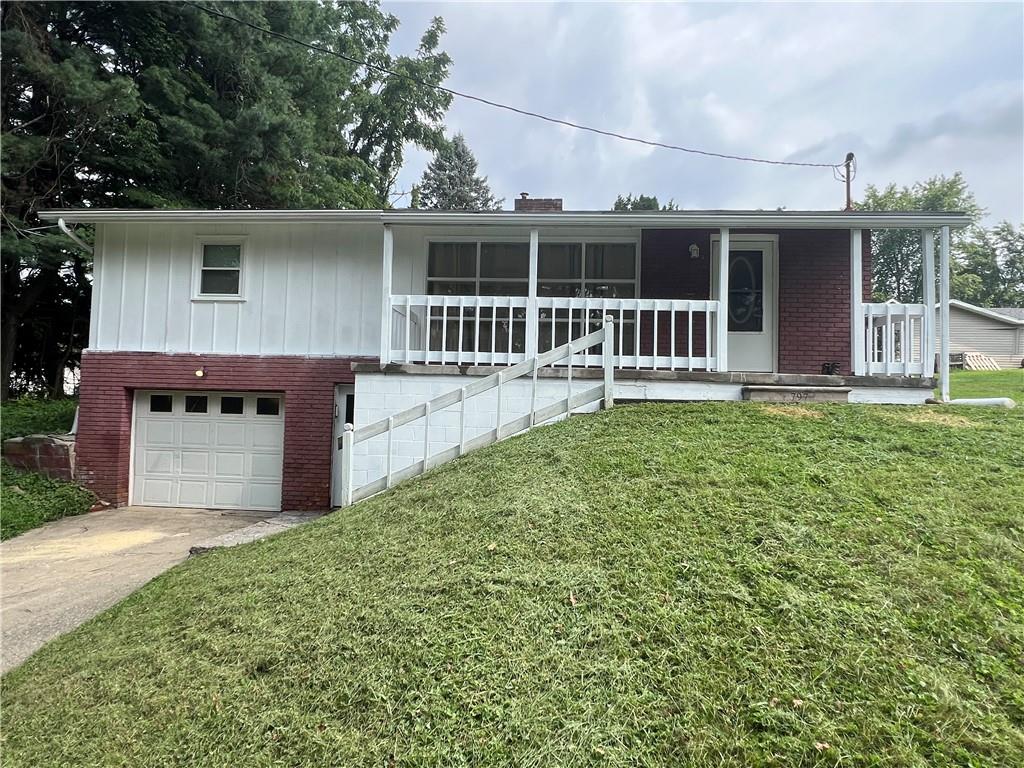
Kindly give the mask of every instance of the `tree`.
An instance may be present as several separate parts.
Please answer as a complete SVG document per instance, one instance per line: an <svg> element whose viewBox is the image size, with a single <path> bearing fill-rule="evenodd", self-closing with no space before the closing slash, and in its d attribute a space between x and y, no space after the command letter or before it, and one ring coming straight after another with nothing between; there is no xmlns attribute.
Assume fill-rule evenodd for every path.
<svg viewBox="0 0 1024 768"><path fill-rule="evenodd" d="M919 302L922 295L921 272L921 237L918 231L899 229L872 231L872 263L874 299L883 301L892 298L900 302ZM866 188L864 198L856 207L861 210L882 211L963 211L976 223L983 213L959 171L951 177L937 176L909 187L891 184L880 190L872 184ZM952 235L952 246L958 253L970 235L961 231L954 231Z"/></svg>
<svg viewBox="0 0 1024 768"><path fill-rule="evenodd" d="M2 143L3 355L0 382L4 399L20 361L18 336L32 317L59 317L56 305L43 309L39 301L68 302L86 312L90 259L35 216L40 208L69 206L295 208L377 208L385 205L409 142L433 151L445 143L441 121L452 96L433 87L445 79L451 60L438 46L445 27L440 17L432 20L413 56L391 56L388 43L399 22L375 3L298 2L236 3L210 0L206 4L249 23L408 75L398 78L258 31L181 3L79 2L9 2L2 5ZM21 387L52 385L62 372L29 373L36 364L26 360L17 379ZM69 364L75 365L79 342L68 336Z"/></svg>
<svg viewBox="0 0 1024 768"><path fill-rule="evenodd" d="M425 208L449 210L500 210L504 200L494 198L485 177L477 176L478 164L463 135L459 132L453 139L437 149L418 186L416 204Z"/></svg>
<svg viewBox="0 0 1024 768"><path fill-rule="evenodd" d="M634 211L651 210L655 211L660 210L668 211L679 210L678 206L671 200L663 206L659 206L659 202L657 196L636 195L629 194L626 196L619 195L616 199L613 205L613 211Z"/></svg>
<svg viewBox="0 0 1024 768"><path fill-rule="evenodd" d="M993 299L991 306L1024 306L1024 226L1016 229L1009 221L1004 221L986 233L996 255L996 260L1000 268L1001 290Z"/></svg>

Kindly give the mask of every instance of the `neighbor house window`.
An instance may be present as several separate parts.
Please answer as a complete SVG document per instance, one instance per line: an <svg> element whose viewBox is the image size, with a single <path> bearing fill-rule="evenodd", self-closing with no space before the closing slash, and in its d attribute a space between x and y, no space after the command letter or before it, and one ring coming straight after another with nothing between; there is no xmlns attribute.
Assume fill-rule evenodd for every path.
<svg viewBox="0 0 1024 768"><path fill-rule="evenodd" d="M243 242L239 240L200 240L198 258L198 297L225 298L241 297L242 282Z"/></svg>

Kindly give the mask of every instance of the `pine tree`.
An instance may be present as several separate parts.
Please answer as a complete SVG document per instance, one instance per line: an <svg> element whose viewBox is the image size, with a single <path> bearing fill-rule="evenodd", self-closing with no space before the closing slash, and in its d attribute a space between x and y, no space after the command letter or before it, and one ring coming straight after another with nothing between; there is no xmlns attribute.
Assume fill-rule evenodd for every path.
<svg viewBox="0 0 1024 768"><path fill-rule="evenodd" d="M657 196L648 196L641 194L634 197L631 193L624 197L620 195L617 197L613 205L613 211L632 211L653 210L672 211L679 210L678 205L671 199L667 204L660 206Z"/></svg>
<svg viewBox="0 0 1024 768"><path fill-rule="evenodd" d="M487 178L477 175L478 165L462 134L460 133L436 151L433 159L428 166L419 185L421 205L426 208L449 210L500 210L503 200L494 198L487 183Z"/></svg>
<svg viewBox="0 0 1024 768"><path fill-rule="evenodd" d="M203 2L238 19L406 74L399 78L262 33L180 2L7 2L0 5L0 141L3 145L0 338L0 398L5 400L12 378L17 392L59 390L65 364L74 367L87 333L91 260L51 226L44 226L35 213L42 208L89 206L147 208L379 208L386 204L408 144L432 151L446 143L441 121L452 96L433 87L443 82L451 61L440 47L444 21L437 17L428 25L412 55L392 55L389 41L399 22L375 1L355 3L284 1L260 3L207 0Z"/></svg>

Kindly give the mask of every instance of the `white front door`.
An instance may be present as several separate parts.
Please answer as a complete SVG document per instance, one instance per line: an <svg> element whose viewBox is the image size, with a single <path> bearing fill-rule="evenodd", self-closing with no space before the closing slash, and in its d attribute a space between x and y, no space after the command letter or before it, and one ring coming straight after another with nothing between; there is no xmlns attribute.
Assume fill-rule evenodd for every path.
<svg viewBox="0 0 1024 768"><path fill-rule="evenodd" d="M777 345L776 326L777 277L775 241L741 235L734 235L730 238L728 302L728 367L730 371L771 372L776 370ZM718 296L717 279L720 254L720 243L717 239L712 242L712 296Z"/></svg>
<svg viewBox="0 0 1024 768"><path fill-rule="evenodd" d="M280 510L283 466L284 403L282 395L224 392L143 391L136 393L133 439L134 446L131 503L152 506Z"/></svg>

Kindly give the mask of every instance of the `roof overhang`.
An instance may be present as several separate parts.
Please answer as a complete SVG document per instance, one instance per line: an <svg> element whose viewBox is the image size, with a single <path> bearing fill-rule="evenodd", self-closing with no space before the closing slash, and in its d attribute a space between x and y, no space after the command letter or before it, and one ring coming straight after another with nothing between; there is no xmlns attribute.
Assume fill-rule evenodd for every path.
<svg viewBox="0 0 1024 768"><path fill-rule="evenodd" d="M950 307L955 307L988 318L1003 322L1009 325L1020 326L1024 325L1024 320L1020 320L987 308L982 307L958 300L953 299L949 301Z"/></svg>
<svg viewBox="0 0 1024 768"><path fill-rule="evenodd" d="M434 226L446 225L473 226L581 227L588 226L654 228L815 229L910 229L942 227L962 228L971 224L971 218L958 212L766 211L678 211L645 213L633 212L548 212L542 213L393 210L141 210L83 208L43 210L39 215L44 220L86 224L111 223L268 223L291 222Z"/></svg>

